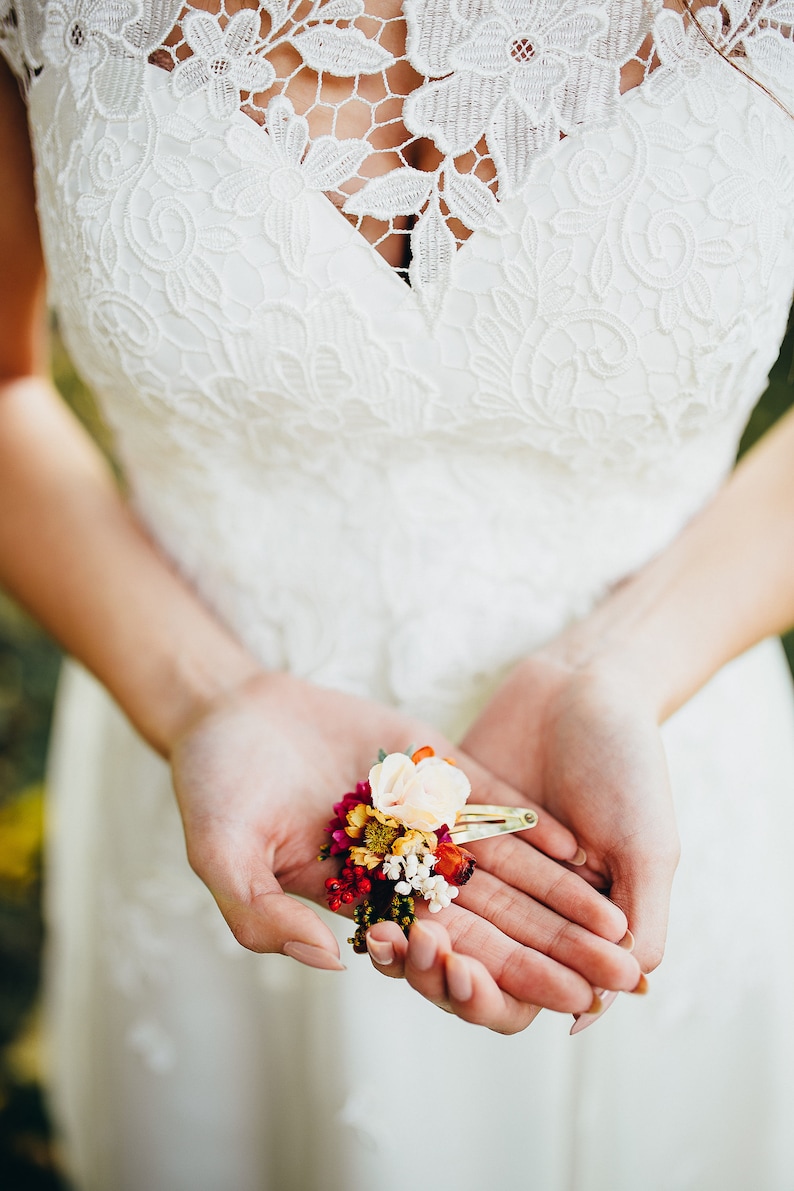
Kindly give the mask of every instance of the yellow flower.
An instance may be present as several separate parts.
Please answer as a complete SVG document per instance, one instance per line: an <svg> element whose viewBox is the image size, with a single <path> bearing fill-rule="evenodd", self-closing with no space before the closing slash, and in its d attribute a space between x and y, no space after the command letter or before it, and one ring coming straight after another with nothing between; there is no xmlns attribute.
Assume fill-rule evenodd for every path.
<svg viewBox="0 0 794 1191"><path fill-rule="evenodd" d="M355 840L362 841L358 845L350 848L350 856L353 863L371 869L380 865L401 831L401 825L377 809L362 803L352 808L347 817L349 825L345 830L348 836Z"/></svg>
<svg viewBox="0 0 794 1191"><path fill-rule="evenodd" d="M347 834L353 839L359 839L373 827L373 820L385 828L392 829L396 832L400 830L400 824L395 820L387 816L382 812L364 803L359 803L348 812L347 819L349 826L345 829Z"/></svg>
<svg viewBox="0 0 794 1191"><path fill-rule="evenodd" d="M346 834L353 839L360 839L368 817L368 812L371 808L364 803L359 803L348 812L347 817L348 826L346 828Z"/></svg>
<svg viewBox="0 0 794 1191"><path fill-rule="evenodd" d="M404 856L420 851L428 851L435 854L438 844L438 840L436 834L432 832L425 832L415 829L410 829L394 841L391 847L392 854Z"/></svg>
<svg viewBox="0 0 794 1191"><path fill-rule="evenodd" d="M354 846L350 848L349 853L350 861L355 865L365 867L370 870L374 869L380 866L383 861L383 857L371 851L365 847Z"/></svg>

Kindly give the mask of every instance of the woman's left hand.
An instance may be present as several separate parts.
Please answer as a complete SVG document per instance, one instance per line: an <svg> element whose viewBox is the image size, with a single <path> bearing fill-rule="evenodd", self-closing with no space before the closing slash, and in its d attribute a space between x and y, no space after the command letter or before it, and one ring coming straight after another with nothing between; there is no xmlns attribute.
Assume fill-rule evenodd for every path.
<svg viewBox="0 0 794 1191"><path fill-rule="evenodd" d="M636 684L616 667L601 665L577 669L544 652L532 656L517 666L500 687L462 742L462 749L570 828L588 854L585 874L625 912L635 943L634 955L644 971L650 971L662 960L671 886L679 854L678 839L662 742L653 708Z"/></svg>

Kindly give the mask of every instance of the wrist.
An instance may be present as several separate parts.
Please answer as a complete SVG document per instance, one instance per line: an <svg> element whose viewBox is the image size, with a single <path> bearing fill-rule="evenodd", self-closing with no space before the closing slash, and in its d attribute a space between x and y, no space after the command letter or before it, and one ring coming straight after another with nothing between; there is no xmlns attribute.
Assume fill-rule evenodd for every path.
<svg viewBox="0 0 794 1191"><path fill-rule="evenodd" d="M262 668L234 639L223 639L198 654L192 651L176 655L170 659L158 684L158 695L155 702L146 704L139 715L132 717L136 727L152 747L169 760L178 742L219 703L231 697L255 677L263 674Z"/></svg>
<svg viewBox="0 0 794 1191"><path fill-rule="evenodd" d="M687 655L683 640L676 633L677 626L665 626L662 609L642 592L640 580L630 580L616 590L586 618L573 624L540 651L540 658L566 675L569 682L573 679L618 685L630 692L633 699L646 707L657 723L663 722L691 695L700 683Z"/></svg>

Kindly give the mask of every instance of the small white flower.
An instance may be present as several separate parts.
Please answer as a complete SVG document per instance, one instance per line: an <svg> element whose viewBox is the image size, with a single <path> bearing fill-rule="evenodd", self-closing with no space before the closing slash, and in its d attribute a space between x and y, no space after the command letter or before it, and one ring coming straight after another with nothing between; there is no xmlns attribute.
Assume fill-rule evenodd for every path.
<svg viewBox="0 0 794 1191"><path fill-rule="evenodd" d="M413 891L413 887L408 881L403 881L395 885L395 891L404 896L408 896Z"/></svg>
<svg viewBox="0 0 794 1191"><path fill-rule="evenodd" d="M393 753L371 769L369 777L374 807L409 827L428 832L435 831L444 824L452 825L471 792L470 783L460 769L438 757L426 757L417 764L403 753Z"/></svg>
<svg viewBox="0 0 794 1191"><path fill-rule="evenodd" d="M424 883L422 890L423 897L429 904L430 913L436 913L448 907L459 894L459 889L455 886L448 884L443 877L437 876Z"/></svg>
<svg viewBox="0 0 794 1191"><path fill-rule="evenodd" d="M400 879L402 875L402 858L389 853L383 860L382 870L387 879L396 881Z"/></svg>
<svg viewBox="0 0 794 1191"><path fill-rule="evenodd" d="M245 10L235 14L222 30L218 16L194 11L187 14L182 23L184 37L193 55L177 65L172 74L172 85L176 96L186 96L207 88L210 108L216 118L228 117L239 105L241 92L254 93L269 90L275 78L275 70L266 57L256 55L254 48L259 32L259 12Z"/></svg>

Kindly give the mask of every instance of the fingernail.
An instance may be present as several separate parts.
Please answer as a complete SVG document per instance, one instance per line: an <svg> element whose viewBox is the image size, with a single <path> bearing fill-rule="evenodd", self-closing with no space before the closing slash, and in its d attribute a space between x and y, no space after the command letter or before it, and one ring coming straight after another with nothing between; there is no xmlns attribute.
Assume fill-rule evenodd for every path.
<svg viewBox="0 0 794 1191"><path fill-rule="evenodd" d="M409 956L412 963L419 971L428 971L433 965L436 958L437 948L436 941L433 935L422 927L420 923L416 922L411 929L409 940Z"/></svg>
<svg viewBox="0 0 794 1191"><path fill-rule="evenodd" d="M629 952L633 951L635 944L635 940L631 931L627 930L623 938L619 941L618 946Z"/></svg>
<svg viewBox="0 0 794 1191"><path fill-rule="evenodd" d="M639 982L633 990L631 990L633 995L646 995L649 989L649 984L645 975L641 974Z"/></svg>
<svg viewBox="0 0 794 1191"><path fill-rule="evenodd" d="M468 1002L473 995L473 980L468 964L460 957L453 954L447 959L446 968L446 978L448 990L451 998L459 1003Z"/></svg>
<svg viewBox="0 0 794 1191"><path fill-rule="evenodd" d="M601 1009L597 1012L589 1012L574 1016L575 1020L570 1032L571 1036L580 1033L602 1017L606 1011L616 998L618 994L614 991L609 991L601 994L597 998L601 1003Z"/></svg>
<svg viewBox="0 0 794 1191"><path fill-rule="evenodd" d="M376 940L367 935L366 939L366 943L369 954L373 961L380 966L387 966L393 963L394 959L394 950L392 942Z"/></svg>
<svg viewBox="0 0 794 1191"><path fill-rule="evenodd" d="M575 866L581 866L585 864L587 860L587 853L580 846L576 853L569 863Z"/></svg>
<svg viewBox="0 0 794 1191"><path fill-rule="evenodd" d="M344 971L345 967L338 958L324 949L298 941L289 941L283 945L282 950L283 954L311 967L318 969Z"/></svg>
<svg viewBox="0 0 794 1191"><path fill-rule="evenodd" d="M603 1003L601 998L598 993L594 992L593 996L593 1000L587 1012L590 1015L596 1015L602 1012L603 1008Z"/></svg>

